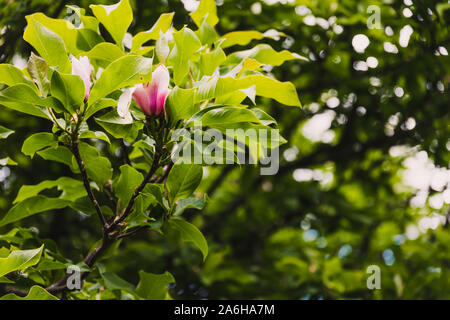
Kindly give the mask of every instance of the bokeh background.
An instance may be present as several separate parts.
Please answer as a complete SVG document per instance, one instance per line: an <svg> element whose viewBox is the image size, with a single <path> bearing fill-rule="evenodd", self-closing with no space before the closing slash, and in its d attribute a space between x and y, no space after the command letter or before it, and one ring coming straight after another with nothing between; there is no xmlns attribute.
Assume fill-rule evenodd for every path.
<svg viewBox="0 0 450 320"><path fill-rule="evenodd" d="M278 79L294 82L304 109L286 107L265 99L256 100L259 106L277 118L282 134L289 142L281 148L280 169L276 176L260 176L259 169L251 166L220 166L207 168L201 188L210 197L208 207L200 212L187 212L185 217L201 229L208 241L211 253L204 264L195 247L180 242L173 237L145 231L123 243L114 255L101 261L102 267L136 284L139 270L155 273L170 271L176 279L170 290L171 297L178 299L450 299L450 235L449 231L450 177L450 107L448 91L450 80L450 5L448 1L414 0L395 1L317 0L218 0L219 33L251 29L263 32L273 29L285 33L284 38L263 40L279 50L288 49L309 58L308 62L289 61L271 71ZM29 135L38 131L51 130L50 123L0 107L0 124L17 131L7 139L0 140L0 158L10 157L20 164L14 167L0 166L0 216L7 211L21 186L72 174L62 164L47 162L37 157L32 160L20 153L20 146ZM31 48L22 39L26 15L40 11L51 17L67 17L66 5L73 4L86 9L89 4L111 4L117 1L0 0L0 61L24 67ZM95 218L80 215L69 208L62 212L42 214L26 219L19 224L37 231L40 237L56 245L66 257L78 262L100 236L100 228ZM175 12L174 26L192 25L188 13L195 8L196 1L155 1L131 1L135 14L131 33L147 30L163 12ZM366 285L367 269L372 264L381 268L381 290L369 290ZM380 24L369 30L367 23L373 11L367 12L369 6L380 10ZM115 156L117 168L122 162L120 146L114 144L105 150Z"/></svg>

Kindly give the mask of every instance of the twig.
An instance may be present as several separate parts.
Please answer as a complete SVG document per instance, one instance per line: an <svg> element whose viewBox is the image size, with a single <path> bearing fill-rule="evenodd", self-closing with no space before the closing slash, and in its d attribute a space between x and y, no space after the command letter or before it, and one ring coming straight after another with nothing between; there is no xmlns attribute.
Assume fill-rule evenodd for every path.
<svg viewBox="0 0 450 320"><path fill-rule="evenodd" d="M91 188L88 178L84 163L81 157L79 150L78 140L76 140L72 142L72 151L74 155L81 173L83 180L84 186L90 199L94 205L95 208L98 216L102 224L104 230L108 229L108 225L104 216L102 212L99 204Z"/></svg>
<svg viewBox="0 0 450 320"><path fill-rule="evenodd" d="M131 212L134 202L136 198L144 188L146 185L151 179L158 167L159 163L160 156L159 152L155 152L154 158L151 167L149 171L140 185L135 189L131 198L127 206L123 212L111 225L108 229L108 231L111 230L119 224L126 219Z"/></svg>

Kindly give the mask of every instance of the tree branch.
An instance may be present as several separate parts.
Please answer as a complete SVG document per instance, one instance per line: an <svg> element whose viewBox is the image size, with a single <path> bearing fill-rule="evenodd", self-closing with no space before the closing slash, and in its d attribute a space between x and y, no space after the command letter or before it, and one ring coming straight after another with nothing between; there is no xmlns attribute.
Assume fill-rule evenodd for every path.
<svg viewBox="0 0 450 320"><path fill-rule="evenodd" d="M108 225L104 216L102 212L99 204L91 188L85 167L84 163L81 157L79 150L78 140L74 140L72 143L72 151L74 155L81 173L83 180L84 186L87 192L88 196L94 205L95 208L98 216L102 224L104 230L108 229Z"/></svg>
<svg viewBox="0 0 450 320"><path fill-rule="evenodd" d="M115 220L108 229L108 231L111 230L126 219L130 213L131 213L134 202L137 196L139 195L146 185L151 179L156 171L158 167L160 158L160 154L159 152L155 152L154 158L151 167L149 171L140 185L135 189L131 198L127 206L124 210L122 214L117 218Z"/></svg>

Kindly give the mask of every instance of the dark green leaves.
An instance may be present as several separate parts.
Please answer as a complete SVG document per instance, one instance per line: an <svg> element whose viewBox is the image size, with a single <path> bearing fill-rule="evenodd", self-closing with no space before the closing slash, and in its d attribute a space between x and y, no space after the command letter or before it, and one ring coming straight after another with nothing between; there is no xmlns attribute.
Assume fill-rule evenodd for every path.
<svg viewBox="0 0 450 320"><path fill-rule="evenodd" d="M204 196L198 199L193 197L184 199L180 199L177 204L174 215L177 216L182 215L183 212L188 209L195 209L199 210L203 209L206 203L206 195L204 195Z"/></svg>
<svg viewBox="0 0 450 320"><path fill-rule="evenodd" d="M192 224L178 217L174 217L167 222L169 228L173 229L179 232L180 236L182 240L188 242L192 242L201 251L203 256L203 260L205 260L208 254L208 245L202 233Z"/></svg>
<svg viewBox="0 0 450 320"><path fill-rule="evenodd" d="M36 196L27 199L19 203L12 207L0 221L0 227L10 223L18 221L32 215L43 212L55 209L61 209L67 206L70 202L66 200L60 199L49 198L42 196Z"/></svg>
<svg viewBox="0 0 450 320"><path fill-rule="evenodd" d="M190 196L195 190L200 183L202 178L202 167L198 165L190 164L175 164L169 174L167 181L167 186L169 193L169 200L172 206L176 200Z"/></svg>
<svg viewBox="0 0 450 320"><path fill-rule="evenodd" d="M29 198L33 197L37 195L44 190L53 188L57 187L63 193L60 195L60 199L74 201L87 195L82 182L68 177L62 177L56 180L47 180L40 183L36 185L25 185L21 187L16 198L13 203L17 203Z"/></svg>
<svg viewBox="0 0 450 320"><path fill-rule="evenodd" d="M157 274L147 273L143 271L139 271L140 280L137 286L136 291L140 297L144 299L151 300L163 300L167 297L168 291L168 285L176 281L174 278L168 271L162 274Z"/></svg>

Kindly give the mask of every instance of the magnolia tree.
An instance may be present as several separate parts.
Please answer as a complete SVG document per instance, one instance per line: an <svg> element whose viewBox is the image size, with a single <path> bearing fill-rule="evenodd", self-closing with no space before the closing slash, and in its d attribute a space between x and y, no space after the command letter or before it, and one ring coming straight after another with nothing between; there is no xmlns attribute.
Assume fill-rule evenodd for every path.
<svg viewBox="0 0 450 320"><path fill-rule="evenodd" d="M109 256L124 241L141 230L153 230L164 235L170 229L179 233L180 240L191 242L200 250L204 260L209 252L207 242L197 227L181 218L185 209L203 209L207 196L195 192L202 179L203 165L262 165L261 174L275 174L279 145L285 142L276 129L276 120L256 106L257 96L273 99L284 105L301 107L294 85L289 82L280 82L267 73L266 65L277 66L288 60L303 58L287 51L278 52L263 43L244 51L231 51L237 46L244 46L255 40L281 36L273 30L264 34L254 31L236 31L220 36L214 28L218 21L214 0L203 0L191 17L196 26L192 29L186 26L177 31L172 25L173 13L162 14L150 29L132 36L127 31L133 19L132 11L128 0L123 0L112 6L91 5L92 17L83 9L71 7L76 17L72 23L66 20L50 18L39 12L26 17L27 25L23 37L34 49L24 70L8 64L0 64L0 81L3 85L0 95L0 105L47 120L52 124L50 132L34 132L24 141L21 151L27 156L61 163L71 170L70 176L22 186L11 208L0 220L0 227L7 226L12 229L5 235L11 239L19 235L33 237L33 231L13 224L32 215L71 208L74 214L97 215L103 235L81 262L63 257L55 245L43 241L35 248L23 247L19 240L0 250L0 282L6 283L10 292L1 299L55 299L59 297L74 299L96 298L99 291L109 291L114 298L161 299L169 297L167 285L175 281L171 273L153 274L139 271L140 281L136 287L114 274L96 266L96 262ZM122 144L125 155L122 166L113 167L111 158L102 152L108 144ZM56 187L60 194L54 197L44 196L42 192ZM22 277L28 277L28 288L15 283ZM12 158L1 159L2 165L17 165ZM2 127L2 139L12 131Z"/></svg>

